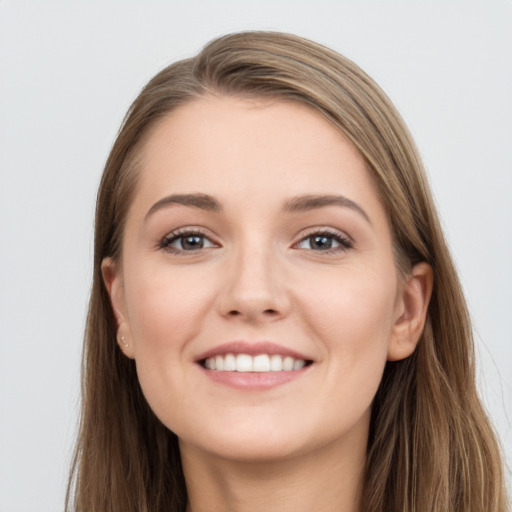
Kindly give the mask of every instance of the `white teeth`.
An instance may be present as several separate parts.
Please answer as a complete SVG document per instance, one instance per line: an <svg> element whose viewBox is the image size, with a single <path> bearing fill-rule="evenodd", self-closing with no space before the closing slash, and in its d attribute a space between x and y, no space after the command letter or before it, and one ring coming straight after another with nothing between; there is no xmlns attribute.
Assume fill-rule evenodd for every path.
<svg viewBox="0 0 512 512"><path fill-rule="evenodd" d="M236 371L241 372L251 372L253 364L252 363L252 358L250 355L244 354L238 354L236 357Z"/></svg>
<svg viewBox="0 0 512 512"><path fill-rule="evenodd" d="M275 354L270 357L270 370L273 371L282 371L283 367L283 361L281 356Z"/></svg>
<svg viewBox="0 0 512 512"><path fill-rule="evenodd" d="M270 360L269 356L265 354L261 354L253 357L252 366L253 371L256 372L266 372L270 371Z"/></svg>
<svg viewBox="0 0 512 512"><path fill-rule="evenodd" d="M236 363L236 359L234 355L232 354L227 354L224 359L224 368L223 366L224 371L236 371L237 366Z"/></svg>
<svg viewBox="0 0 512 512"><path fill-rule="evenodd" d="M206 369L219 371L256 372L269 372L290 371L299 370L306 365L306 361L301 359L295 359L290 356L282 356L278 354L269 355L267 354L261 354L254 356L246 354L239 354L235 355L230 353L225 355L218 355L205 360L204 365Z"/></svg>
<svg viewBox="0 0 512 512"><path fill-rule="evenodd" d="M298 370L305 366L305 361L303 360L294 360L293 365L293 370Z"/></svg>
<svg viewBox="0 0 512 512"><path fill-rule="evenodd" d="M293 370L294 359L292 357L288 356L284 358L283 363L283 370L285 371L289 371Z"/></svg>

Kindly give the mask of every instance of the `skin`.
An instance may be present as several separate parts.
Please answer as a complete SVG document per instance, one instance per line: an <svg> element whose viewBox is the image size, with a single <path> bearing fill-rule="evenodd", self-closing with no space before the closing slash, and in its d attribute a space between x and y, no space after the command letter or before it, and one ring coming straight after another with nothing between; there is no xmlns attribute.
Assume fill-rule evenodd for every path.
<svg viewBox="0 0 512 512"><path fill-rule="evenodd" d="M393 257L392 236L385 212L362 157L342 133L309 107L291 102L208 96L181 107L155 126L143 150L138 186L126 222L121 263L104 260L103 273L117 318L120 346L126 356L135 359L140 383L148 402L161 421L179 436L191 511L358 510L371 407L386 361L407 358L414 350L423 328L433 275L427 264L416 265L404 279L399 277ZM212 381L195 360L200 353L232 340L271 341L306 355L314 363L293 381L265 390L241 390ZM282 206L294 196L341 194L360 207L332 205L301 211L284 211ZM219 202L223 211L215 212L180 204L168 204L147 215L153 206L169 194L207 193ZM203 234L204 248L183 250L180 237L163 249L161 241L171 233L183 235L186 230ZM318 248L310 236L322 233L334 247L329 250ZM349 241L349 249L332 236Z"/></svg>

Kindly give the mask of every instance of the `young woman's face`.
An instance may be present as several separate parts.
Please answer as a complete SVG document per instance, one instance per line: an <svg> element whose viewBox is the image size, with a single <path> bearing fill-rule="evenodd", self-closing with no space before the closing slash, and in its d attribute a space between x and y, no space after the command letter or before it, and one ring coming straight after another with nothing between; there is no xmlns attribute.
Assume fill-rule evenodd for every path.
<svg viewBox="0 0 512 512"><path fill-rule="evenodd" d="M230 97L206 97L181 107L156 126L143 149L137 190L126 221L121 265L105 260L103 270L125 346L120 344L126 355L135 359L141 386L152 409L164 424L179 436L181 445L224 457L240 459L282 458L303 454L332 444L351 444L356 439L366 439L371 405L387 359L406 357L415 347L402 341L400 331L406 309L402 285L395 267L390 230L384 209L362 159L349 141L321 115L303 105L283 101L249 100Z"/></svg>

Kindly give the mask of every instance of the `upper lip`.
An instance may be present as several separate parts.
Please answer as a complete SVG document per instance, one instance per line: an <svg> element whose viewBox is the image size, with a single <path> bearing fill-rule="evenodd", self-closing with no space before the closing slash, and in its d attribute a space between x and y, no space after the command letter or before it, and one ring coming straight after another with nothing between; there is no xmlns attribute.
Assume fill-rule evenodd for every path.
<svg viewBox="0 0 512 512"><path fill-rule="evenodd" d="M214 347L202 353L195 358L196 362L202 361L209 358L219 355L232 354L245 354L252 355L267 354L271 355L276 354L284 356L289 356L299 360L312 361L312 358L306 355L294 350L269 341L250 342L246 341L232 341Z"/></svg>

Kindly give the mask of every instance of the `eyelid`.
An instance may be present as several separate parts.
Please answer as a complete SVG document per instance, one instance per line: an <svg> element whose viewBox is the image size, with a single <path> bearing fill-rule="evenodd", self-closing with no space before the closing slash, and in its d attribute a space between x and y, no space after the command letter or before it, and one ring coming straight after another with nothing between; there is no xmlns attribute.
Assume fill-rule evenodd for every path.
<svg viewBox="0 0 512 512"><path fill-rule="evenodd" d="M156 249L167 251L176 254L187 254L197 253L205 249L210 249L211 247L201 248L189 251L173 248L169 245L176 240L182 237L194 235L199 235L208 240L213 246L220 247L220 245L214 238L214 237L203 228L198 226L186 226L175 229L169 232L158 241L156 245Z"/></svg>
<svg viewBox="0 0 512 512"><path fill-rule="evenodd" d="M320 225L318 226L312 226L301 230L295 237L298 241L308 236L319 234L328 234L333 236L337 236L352 243L355 243L351 236L346 233L346 232L339 229L331 226Z"/></svg>
<svg viewBox="0 0 512 512"><path fill-rule="evenodd" d="M309 237L316 235L325 235L334 238L340 245L337 247L324 250L302 249L309 252L316 252L320 254L324 254L347 251L353 247L354 243L353 239L343 231L329 226L316 226L307 228L301 232L295 237L296 241L292 244L292 248L299 249L298 245ZM211 247L205 247L194 250L187 250L172 248L170 244L181 237L188 235L199 235L207 239L213 246L219 247L222 245L214 239L216 238L211 235L209 231L202 227L198 226L184 226L169 232L157 242L156 247L159 250L166 250L171 253L180 254L188 253L189 254L201 252L203 250L213 248Z"/></svg>
<svg viewBox="0 0 512 512"><path fill-rule="evenodd" d="M317 226L308 228L300 233L297 237L297 241L292 244L292 248L298 248L297 245L309 237L316 235L326 235L334 238L340 243L340 247L329 249L322 251L314 251L320 254L326 254L334 252L340 252L350 250L354 245L354 240L346 233L336 228L325 226ZM313 252L312 249L303 249L305 250Z"/></svg>

